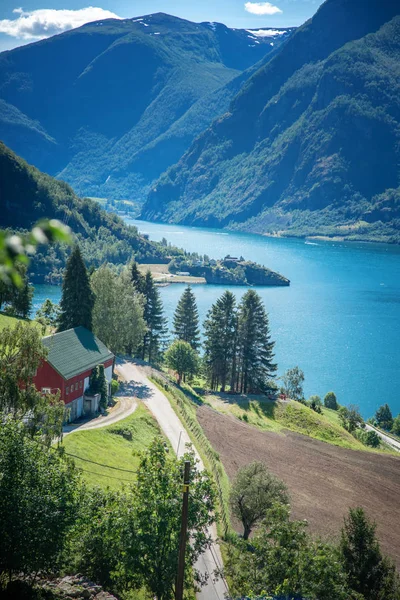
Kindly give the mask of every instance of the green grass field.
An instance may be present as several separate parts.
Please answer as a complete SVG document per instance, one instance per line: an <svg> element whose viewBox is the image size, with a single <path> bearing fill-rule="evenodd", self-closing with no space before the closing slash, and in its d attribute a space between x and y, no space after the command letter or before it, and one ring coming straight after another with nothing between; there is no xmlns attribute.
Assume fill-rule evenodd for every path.
<svg viewBox="0 0 400 600"><path fill-rule="evenodd" d="M13 317L5 315L1 313L0 314L0 331L5 328L8 327L12 327L14 326L20 321L27 323L31 322L30 321Z"/></svg>
<svg viewBox="0 0 400 600"><path fill-rule="evenodd" d="M104 488L118 489L135 481L135 474L128 471L136 471L139 463L139 453L149 447L154 438L162 435L157 422L145 406L140 402L135 412L127 418L107 427L91 430L75 431L64 438L63 445L67 453L72 455L77 466L81 469L85 481L90 485ZM115 468L127 470L121 472Z"/></svg>
<svg viewBox="0 0 400 600"><path fill-rule="evenodd" d="M232 415L260 429L270 431L281 432L285 429L299 433L338 446L351 449L376 452L387 451L387 448L375 449L364 446L360 441L356 439L340 425L337 412L324 408L322 414L317 413L308 407L298 402L293 401L287 402L275 402L266 400L260 396L248 397L217 394L206 396L204 401L221 413Z"/></svg>
<svg viewBox="0 0 400 600"><path fill-rule="evenodd" d="M34 320L17 318L18 317L13 317L0 313L0 332L7 327L13 327L19 322L26 323L38 328L41 334L43 333L42 329L42 325L35 321ZM50 328L48 328L47 334L50 334L51 332Z"/></svg>

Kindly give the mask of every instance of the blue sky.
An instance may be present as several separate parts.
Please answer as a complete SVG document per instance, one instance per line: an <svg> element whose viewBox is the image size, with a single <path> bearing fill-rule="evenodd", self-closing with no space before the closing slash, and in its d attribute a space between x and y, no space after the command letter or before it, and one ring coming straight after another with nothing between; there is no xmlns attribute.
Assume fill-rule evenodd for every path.
<svg viewBox="0 0 400 600"><path fill-rule="evenodd" d="M83 24L85 22L112 17L128 18L156 12L164 12L194 21L217 21L236 28L280 27L298 26L314 14L323 0L271 0L271 2L262 2L242 0L91 0L22 0L22 6L18 4L18 0L0 0L0 51L16 47Z"/></svg>

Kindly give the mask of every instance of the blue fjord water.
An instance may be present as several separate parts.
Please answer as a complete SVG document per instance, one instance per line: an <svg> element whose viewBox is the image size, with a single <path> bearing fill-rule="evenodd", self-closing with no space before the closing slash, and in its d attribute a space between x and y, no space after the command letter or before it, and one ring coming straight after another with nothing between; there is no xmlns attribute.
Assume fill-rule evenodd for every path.
<svg viewBox="0 0 400 600"><path fill-rule="evenodd" d="M376 244L330 242L271 238L255 235L127 220L154 240L168 239L172 244L216 258L229 254L253 260L280 272L291 280L291 286L286 288L257 288L268 310L273 337L276 341L275 351L280 376L287 368L299 365L305 373L305 392L307 397L312 394L324 395L328 390L334 390L342 404L357 403L365 417L371 416L380 404L388 402L396 415L400 410L400 247ZM223 293L224 286L196 285L194 288L202 321L209 307ZM170 320L184 286L175 284L160 289L167 316ZM47 297L59 301L60 289L50 286L36 286L35 308ZM234 286L230 288L240 298L247 288Z"/></svg>

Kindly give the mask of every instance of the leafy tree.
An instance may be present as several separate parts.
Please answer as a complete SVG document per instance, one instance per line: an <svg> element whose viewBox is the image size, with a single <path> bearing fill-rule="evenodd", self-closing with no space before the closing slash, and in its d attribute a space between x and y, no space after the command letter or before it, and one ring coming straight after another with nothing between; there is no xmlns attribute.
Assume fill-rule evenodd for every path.
<svg viewBox="0 0 400 600"><path fill-rule="evenodd" d="M62 295L60 305L59 332L76 327L83 326L92 331L92 313L95 299L90 284L89 276L78 245L75 245L67 262L62 285Z"/></svg>
<svg viewBox="0 0 400 600"><path fill-rule="evenodd" d="M158 361L160 354L162 341L166 330L166 321L163 314L163 305L158 291L150 271L145 274L143 289L143 295L145 299L144 312L144 319L147 329L143 338L141 350L143 359L147 359L149 362Z"/></svg>
<svg viewBox="0 0 400 600"><path fill-rule="evenodd" d="M58 322L60 309L59 305L54 303L50 299L46 299L43 303L39 309L36 314L35 319L40 322L45 326L56 327Z"/></svg>
<svg viewBox="0 0 400 600"><path fill-rule="evenodd" d="M230 496L230 505L233 516L242 522L244 530L243 535L243 539L247 540L251 532L255 525L265 518L266 512L276 504L288 504L289 498L286 485L276 477L270 473L266 466L260 462L254 462L240 468L232 485Z"/></svg>
<svg viewBox="0 0 400 600"><path fill-rule="evenodd" d="M340 548L341 560L345 570L350 588L359 593L367 600L386 600L390 598L394 600L400 598L400 589L399 580L394 566L390 560L382 555L376 535L376 524L370 521L366 515L363 508L350 509L348 516L345 520L341 535Z"/></svg>
<svg viewBox="0 0 400 600"><path fill-rule="evenodd" d="M204 349L205 350L204 357L205 369L208 381L212 389L214 390L221 386L221 390L225 392L225 388L229 381L235 381L237 342L237 324L236 303L235 296L229 291L225 291L208 312L204 327L205 336Z"/></svg>
<svg viewBox="0 0 400 600"><path fill-rule="evenodd" d="M251 545L241 539L229 544L225 571L231 582L231 590L235 596L244 597L265 598L276 597L288 599L303 598L310 600L349 600L350 596L345 579L345 575L338 560L337 552L334 547L319 541L313 541L306 530L307 523L303 521L294 521L290 519L289 508L285 505L275 505L267 513L251 540Z"/></svg>
<svg viewBox="0 0 400 600"><path fill-rule="evenodd" d="M400 414L396 416L393 421L392 432L396 435L400 436Z"/></svg>
<svg viewBox="0 0 400 600"><path fill-rule="evenodd" d="M152 598L159 600L172 600L174 595L181 523L182 474L185 460L190 460L191 466L185 577L188 588L193 586L193 568L198 558L210 543L208 528L214 520L215 492L210 478L206 472L198 470L194 455L190 452L178 461L166 452L162 440L154 440L149 449L142 454L135 486L120 493L102 492L96 490L85 504L85 515L75 532L77 548L75 554L79 563L75 567L116 593L122 594L130 590L137 590L144 587ZM200 581L201 575L194 570L195 580Z"/></svg>
<svg viewBox="0 0 400 600"><path fill-rule="evenodd" d="M390 431L393 426L393 417L389 406L387 403L383 405L376 411L375 418L378 426L386 430Z"/></svg>
<svg viewBox="0 0 400 600"><path fill-rule="evenodd" d="M133 508L133 490L127 490L117 492L109 490L104 491L99 488L85 489L81 501L81 509L73 531L71 548L67 556L67 566L71 572L81 572L114 593L123 595L127 591L141 587L144 581L138 572L138 549L137 532Z"/></svg>
<svg viewBox="0 0 400 600"><path fill-rule="evenodd" d="M79 478L72 463L68 461L56 450L43 446L41 438L29 437L23 424L13 421L5 421L0 428L0 585L3 576L7 574L10 580L13 574L33 576L40 571L54 572L58 566L61 552L65 544L67 534L74 521L80 493Z"/></svg>
<svg viewBox="0 0 400 600"><path fill-rule="evenodd" d="M28 324L18 322L14 327L3 328L0 338L0 422L9 419L17 421L23 421L32 434L40 431L43 437L43 441L51 442L54 438L61 435L62 424L64 413L64 406L57 395L43 395L34 387L33 380L38 369L48 353L42 343L39 331Z"/></svg>
<svg viewBox="0 0 400 600"><path fill-rule="evenodd" d="M339 410L339 418L342 425L345 429L351 433L353 432L364 423L364 421L360 414L358 406L352 405L347 406L349 407L341 407Z"/></svg>
<svg viewBox="0 0 400 600"><path fill-rule="evenodd" d="M176 502L181 496L182 476L184 460L189 459L191 463L190 493L185 577L188 584L192 578L192 569L197 559L211 541L207 529L214 520L212 514L215 507L215 495L211 480L207 473L196 468L197 462L192 452L179 461L171 460L166 452L162 442L159 440L154 442L147 453L142 457L137 476L137 484L134 498L136 527L139 534L138 547L141 558L140 570L145 581L146 586L158 600L168 600L174 598L174 593L181 521L181 502ZM154 516L149 520L149 514Z"/></svg>
<svg viewBox="0 0 400 600"><path fill-rule="evenodd" d="M174 334L177 339L189 343L194 350L198 350L200 345L200 335L198 311L195 296L190 286L187 286L179 301L173 317Z"/></svg>
<svg viewBox="0 0 400 600"><path fill-rule="evenodd" d="M118 275L109 266L102 266L91 276L91 283L95 296L95 301L93 311L93 332L115 353L124 353L135 354L141 344L146 328L143 316L143 296L136 291L127 271Z"/></svg>
<svg viewBox="0 0 400 600"><path fill-rule="evenodd" d="M197 354L193 348L191 347L189 343L179 340L175 340L167 350L165 353L165 362L167 366L178 374L178 385L180 385L182 378L195 375L199 369L199 359Z"/></svg>
<svg viewBox="0 0 400 600"><path fill-rule="evenodd" d="M338 410L339 407L336 396L333 392L329 392L325 395L324 402L324 406L329 409L336 410Z"/></svg>
<svg viewBox="0 0 400 600"><path fill-rule="evenodd" d="M304 397L303 387L304 379L304 372L297 366L287 370L282 377L284 393L290 398L297 401L301 401Z"/></svg>
<svg viewBox="0 0 400 600"><path fill-rule="evenodd" d="M57 241L67 243L71 243L71 229L55 219L48 220L44 219L37 223L31 231L24 235L19 235L0 230L0 280L7 285L11 284L19 289L23 284L20 271L21 265L25 265L29 264L29 257L36 249L39 244L50 244ZM0 289L0 309L2 303Z"/></svg>
<svg viewBox="0 0 400 600"><path fill-rule="evenodd" d="M238 351L237 380L236 391L247 393L251 391L266 391L269 387L269 379L275 376L277 366L273 361L274 357L273 350L275 342L271 341L268 316L260 297L254 290L249 290L244 295L238 309L238 341L239 347Z"/></svg>

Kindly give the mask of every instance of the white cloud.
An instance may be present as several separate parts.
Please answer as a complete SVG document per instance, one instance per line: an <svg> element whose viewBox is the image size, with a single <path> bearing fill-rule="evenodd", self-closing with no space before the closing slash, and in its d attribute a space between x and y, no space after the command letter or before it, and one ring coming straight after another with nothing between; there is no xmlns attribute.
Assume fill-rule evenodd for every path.
<svg viewBox="0 0 400 600"><path fill-rule="evenodd" d="M272 15L284 12L280 8L268 2L246 2L244 6L246 11L258 15Z"/></svg>
<svg viewBox="0 0 400 600"><path fill-rule="evenodd" d="M254 36L261 37L274 37L282 35L286 33L287 33L286 30L263 29L259 29L261 30L246 30L246 31Z"/></svg>
<svg viewBox="0 0 400 600"><path fill-rule="evenodd" d="M24 11L23 8L14 8L13 13L18 16L14 19L6 19L0 20L0 33L4 33L15 38L19 38L25 40L38 40L81 26L86 23L94 21L98 21L111 18L120 19L118 15L102 8L89 6L91 7L74 10L39 9L32 11Z"/></svg>

